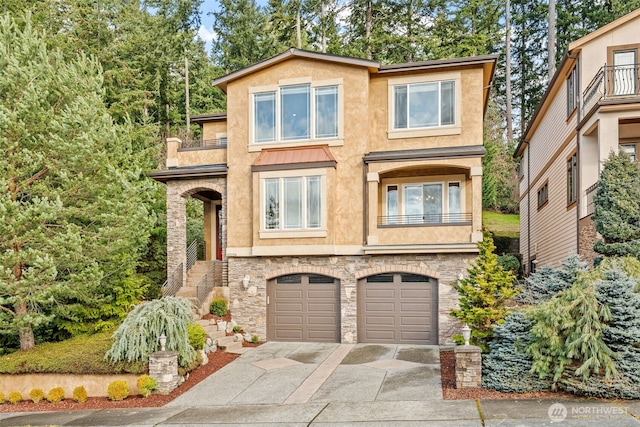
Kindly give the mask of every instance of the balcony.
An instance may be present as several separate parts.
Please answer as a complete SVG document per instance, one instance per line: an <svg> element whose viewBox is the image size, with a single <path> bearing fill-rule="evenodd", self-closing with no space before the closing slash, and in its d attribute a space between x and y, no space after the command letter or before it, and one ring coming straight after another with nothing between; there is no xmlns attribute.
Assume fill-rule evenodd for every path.
<svg viewBox="0 0 640 427"><path fill-rule="evenodd" d="M581 119L588 115L598 104L602 100L619 100L636 97L640 96L638 76L639 76L639 64L615 66L610 66L605 64L597 73L583 93L583 105L581 111Z"/></svg>
<svg viewBox="0 0 640 427"><path fill-rule="evenodd" d="M378 227L382 228L389 227L409 227L424 226L471 225L472 221L472 213L449 213L447 214L429 214L407 215L383 216L378 216Z"/></svg>
<svg viewBox="0 0 640 427"><path fill-rule="evenodd" d="M587 201L586 212L587 216L590 215L594 213L594 204L593 199L598 187L598 183L596 181L596 183L592 185L588 188L586 189L585 193Z"/></svg>
<svg viewBox="0 0 640 427"><path fill-rule="evenodd" d="M212 148L227 148L227 138L219 138L217 139L208 139L186 140L180 142L179 150L194 150Z"/></svg>

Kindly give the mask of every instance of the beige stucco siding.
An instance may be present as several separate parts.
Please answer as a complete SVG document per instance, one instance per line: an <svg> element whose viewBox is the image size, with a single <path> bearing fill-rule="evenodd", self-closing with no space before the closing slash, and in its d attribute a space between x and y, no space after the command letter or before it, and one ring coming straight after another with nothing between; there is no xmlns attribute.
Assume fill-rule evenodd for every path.
<svg viewBox="0 0 640 427"><path fill-rule="evenodd" d="M214 121L212 122L208 122L203 124L202 129L202 139L207 140L218 139L226 135L227 131L227 125L226 121Z"/></svg>
<svg viewBox="0 0 640 427"><path fill-rule="evenodd" d="M246 247L275 246L294 247L298 245L362 245L362 203L363 197L362 156L366 149L368 127L363 119L367 117L368 73L366 69L304 59L292 59L228 84L228 183L229 193L234 195L229 204L228 247ZM331 152L337 162L335 168L327 168L324 184L326 189L326 236L310 238L302 231L299 238L260 238L261 217L260 182L257 172L251 172L251 164L257 159L261 145L250 142L250 89L258 87L275 87L303 78L313 83L319 81L338 81L342 91L340 123L342 138L328 142L324 140L306 141L302 144L329 144ZM274 143L263 146L275 147L288 145Z"/></svg>
<svg viewBox="0 0 640 427"><path fill-rule="evenodd" d="M372 77L370 87L370 135L368 151L378 151L401 150L440 147L450 147L482 144L483 122L483 93L482 82L483 70L479 69L473 69L459 70L454 72L446 71L418 75L407 73L400 76L377 75ZM395 81L399 82L408 81L413 82L420 81L421 77L426 81L434 81L456 79L456 95L457 99L456 114L459 121L452 127L446 126L433 128L424 131L425 136L399 137L389 138L390 127L389 120L389 87ZM413 134L410 130L406 134Z"/></svg>
<svg viewBox="0 0 640 427"><path fill-rule="evenodd" d="M204 149L182 149L177 151L178 166L182 167L202 165L225 164L227 160L227 150L223 147L211 147Z"/></svg>

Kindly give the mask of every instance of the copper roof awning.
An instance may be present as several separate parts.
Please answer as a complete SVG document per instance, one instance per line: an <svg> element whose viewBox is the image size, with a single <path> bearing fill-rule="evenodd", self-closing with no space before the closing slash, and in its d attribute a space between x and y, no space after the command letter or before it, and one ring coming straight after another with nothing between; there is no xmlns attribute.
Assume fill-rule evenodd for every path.
<svg viewBox="0 0 640 427"><path fill-rule="evenodd" d="M325 144L321 146L310 146L290 148L264 149L256 160L252 165L252 171L282 170L293 169L301 169L331 167L335 167L337 161Z"/></svg>

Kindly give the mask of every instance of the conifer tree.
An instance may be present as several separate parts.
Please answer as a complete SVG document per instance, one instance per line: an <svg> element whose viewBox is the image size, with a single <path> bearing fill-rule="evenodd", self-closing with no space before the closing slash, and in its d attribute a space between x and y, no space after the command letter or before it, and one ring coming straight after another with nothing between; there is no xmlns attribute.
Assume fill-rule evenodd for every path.
<svg viewBox="0 0 640 427"><path fill-rule="evenodd" d="M629 255L640 259L640 171L625 153L611 154L604 166L598 184L598 188L594 200L594 210L593 219L596 231L603 237L595 242L594 250L606 256L622 256Z"/></svg>
<svg viewBox="0 0 640 427"><path fill-rule="evenodd" d="M484 351L488 351L487 343L492 338L494 325L502 323L509 312L506 304L517 292L515 285L515 278L510 271L506 271L499 265L497 256L494 252L495 248L490 233L484 229L482 241L478 243L479 255L467 271L469 276L452 285L459 295L459 309L452 309L451 315L459 319L463 324L467 324L472 330L472 338L471 343L481 347Z"/></svg>

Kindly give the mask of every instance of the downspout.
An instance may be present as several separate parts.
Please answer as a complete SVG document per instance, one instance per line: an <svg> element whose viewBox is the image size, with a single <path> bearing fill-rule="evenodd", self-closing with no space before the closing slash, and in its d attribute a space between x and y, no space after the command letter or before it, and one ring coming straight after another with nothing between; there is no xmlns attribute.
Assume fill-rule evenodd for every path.
<svg viewBox="0 0 640 427"><path fill-rule="evenodd" d="M523 141L527 146L527 242L528 246L527 253L527 267L526 271L531 275L531 208L531 202L530 173L530 146L528 141L524 140Z"/></svg>
<svg viewBox="0 0 640 427"><path fill-rule="evenodd" d="M580 92L577 104L576 119L576 155L577 159L576 164L577 169L576 178L576 253L580 255L580 212L582 192L581 187L581 141L580 143L581 117L582 93ZM577 60L575 68L577 75L577 87L582 88L581 82L580 61L580 56L574 57L569 56L569 58Z"/></svg>
<svg viewBox="0 0 640 427"><path fill-rule="evenodd" d="M367 175L367 162L363 157L363 241L363 245L366 246L368 242L367 243L368 229L368 208Z"/></svg>

